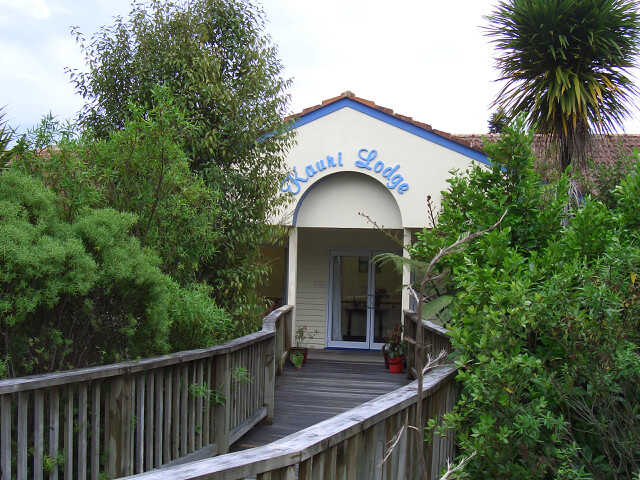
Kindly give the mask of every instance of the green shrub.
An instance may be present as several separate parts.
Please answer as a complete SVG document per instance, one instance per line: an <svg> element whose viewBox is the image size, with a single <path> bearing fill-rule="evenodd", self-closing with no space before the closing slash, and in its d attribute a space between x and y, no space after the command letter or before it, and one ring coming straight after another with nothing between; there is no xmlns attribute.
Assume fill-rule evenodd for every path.
<svg viewBox="0 0 640 480"><path fill-rule="evenodd" d="M585 173L579 175L584 192L588 193L598 200L602 202L609 208L615 208L617 205L617 200L615 194L615 189L622 181L634 168L640 158L637 148L633 150L630 154L625 154L621 145L614 157L610 162L602 162L596 163L590 159Z"/></svg>
<svg viewBox="0 0 640 480"><path fill-rule="evenodd" d="M129 106L130 118L120 130L113 131L107 138L97 138L90 132L79 133L70 127L61 125L51 118L45 118L40 126L23 137L17 146L12 167L37 177L56 193L56 202L65 220L71 223L88 208L108 208L136 214L129 232L138 239L142 246L153 249L161 258L160 269L185 289L193 283L206 283L214 288L209 291L214 303L231 314L237 326L236 333L242 335L256 330L266 308L265 300L257 295L255 286L268 273L269 267L260 261L258 248L230 248L231 242L251 242L261 245L254 235L273 234L264 223L248 222L243 211L222 208L229 194L223 182L205 182L204 175L192 171L184 148L193 132L193 128L167 88L158 87L153 90L154 107ZM227 222L243 224L240 229L223 227ZM55 143L55 148L46 147Z"/></svg>
<svg viewBox="0 0 640 480"><path fill-rule="evenodd" d="M637 235L640 231L640 207L638 199L640 198L640 160L635 164L635 168L622 180L620 186L614 189L614 194L617 204L616 210L619 214L619 220L625 228L627 232Z"/></svg>
<svg viewBox="0 0 640 480"><path fill-rule="evenodd" d="M236 328L230 316L222 309L216 306L212 300L210 294L211 287L201 284L196 284L188 288L181 288L174 284L171 290L171 304L169 308L169 314L171 318L171 324L169 334L169 342L173 351L188 350L188 349L209 347L232 339L237 336Z"/></svg>
<svg viewBox="0 0 640 480"><path fill-rule="evenodd" d="M9 375L44 372L165 352L169 318L167 314L169 279L158 269L159 261L156 255L142 247L129 233L136 216L107 209L87 210L72 223L65 222L56 201L56 196L39 181L12 168L0 174L0 310L2 343L0 347L0 358L8 359Z"/></svg>
<svg viewBox="0 0 640 480"><path fill-rule="evenodd" d="M440 245L451 243L464 231L475 231L494 223L505 208L510 212L501 226L443 264L452 273L443 289L455 293L449 324L461 388L455 411L447 417L447 425L455 429L461 456L478 453L457 478L630 478L640 470L640 243L637 233L640 191L637 173L627 176L615 190L617 207L611 209L596 199L587 198L579 209L567 209L566 180L546 185L537 181L528 147L530 140L519 122L509 127L490 155L497 164L489 170L478 167L451 180L451 189L445 193L440 223L431 231L422 232L413 254L429 255L436 247L427 243L435 238Z"/></svg>

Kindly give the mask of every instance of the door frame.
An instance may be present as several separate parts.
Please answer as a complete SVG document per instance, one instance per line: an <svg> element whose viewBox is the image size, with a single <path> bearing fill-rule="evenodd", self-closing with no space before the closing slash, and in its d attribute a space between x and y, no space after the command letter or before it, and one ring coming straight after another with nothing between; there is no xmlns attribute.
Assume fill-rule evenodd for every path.
<svg viewBox="0 0 640 480"><path fill-rule="evenodd" d="M327 294L326 337L326 346L329 348L343 348L367 350L381 350L385 343L374 343L375 335L374 329L375 325L375 268L372 263L372 259L374 256L384 252L386 250L361 248L355 249L332 249L328 251L329 271L329 277ZM345 256L368 257L367 289L366 310L366 340L362 342L335 340L332 339L333 319L334 287L334 257Z"/></svg>
<svg viewBox="0 0 640 480"><path fill-rule="evenodd" d="M326 340L327 347L332 348L343 348L369 350L369 328L371 311L369 307L371 300L371 277L372 273L371 262L371 250L363 248L356 249L340 249L330 250L328 255L329 265L329 276L327 296L327 305L326 328L327 333ZM332 340L333 318L333 307L334 277L334 257L347 256L364 257L368 258L366 311L366 333L364 342L337 340Z"/></svg>

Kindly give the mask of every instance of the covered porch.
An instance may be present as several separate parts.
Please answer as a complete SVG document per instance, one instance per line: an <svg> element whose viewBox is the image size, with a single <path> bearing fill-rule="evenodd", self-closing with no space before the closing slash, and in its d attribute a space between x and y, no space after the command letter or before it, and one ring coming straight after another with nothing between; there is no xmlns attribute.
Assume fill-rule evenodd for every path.
<svg viewBox="0 0 640 480"><path fill-rule="evenodd" d="M391 263L380 264L373 261L377 254L384 253L403 254L403 246L409 243L411 236L410 230L399 228L382 230L366 228L291 227L287 247L272 247L264 250L264 255L272 265L272 275L269 283L264 286L263 293L274 301L274 306L285 303L294 305L293 345L313 349L341 349L380 350L393 331L402 321L402 311L410 307L408 292L402 287L410 281L408 268L401 271Z"/></svg>

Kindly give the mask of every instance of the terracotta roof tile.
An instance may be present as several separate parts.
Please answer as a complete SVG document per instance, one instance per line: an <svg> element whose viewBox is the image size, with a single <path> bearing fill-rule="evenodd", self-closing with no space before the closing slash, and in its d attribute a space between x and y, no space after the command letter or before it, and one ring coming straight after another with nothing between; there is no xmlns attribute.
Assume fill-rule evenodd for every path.
<svg viewBox="0 0 640 480"><path fill-rule="evenodd" d="M636 149L640 150L640 134L621 134L617 135L593 136L590 155L595 164L606 163L613 163L617 156L628 156ZM462 140L470 143L474 149L482 150L484 141L493 142L498 140L500 134L461 134L456 136ZM549 148L544 135L535 135L532 147L533 153L540 163L549 158Z"/></svg>

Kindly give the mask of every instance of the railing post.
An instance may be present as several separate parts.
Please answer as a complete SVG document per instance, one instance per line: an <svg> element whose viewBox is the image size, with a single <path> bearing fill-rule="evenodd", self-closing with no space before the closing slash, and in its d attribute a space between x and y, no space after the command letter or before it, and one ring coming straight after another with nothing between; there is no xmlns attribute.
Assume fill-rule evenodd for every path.
<svg viewBox="0 0 640 480"><path fill-rule="evenodd" d="M274 325L275 329L274 346L274 353L276 365L276 375L282 375L283 364L282 363L282 354L285 348L285 343L283 330L284 318L280 317L281 318L276 319Z"/></svg>
<svg viewBox="0 0 640 480"><path fill-rule="evenodd" d="M404 321L404 336L409 338L415 341L416 338L417 320L414 313L406 311L403 311ZM407 354L406 358L407 364L407 374L408 378L413 379L413 373L415 370L415 343L407 341Z"/></svg>
<svg viewBox="0 0 640 480"><path fill-rule="evenodd" d="M12 457L11 444L11 427L12 423L11 418L11 398L9 394L0 395L0 427L1 431L0 438L2 447L0 453L0 474L2 480L11 480L12 476L11 471L11 461Z"/></svg>
<svg viewBox="0 0 640 480"><path fill-rule="evenodd" d="M294 343L294 334L295 336L294 327L294 310L292 310L287 313L285 317L283 326L285 338L285 342L284 349L285 352L289 351L292 347Z"/></svg>
<svg viewBox="0 0 640 480"><path fill-rule="evenodd" d="M128 377L122 376L118 376L110 384L109 403L107 411L109 428L107 434L107 459L106 472L109 478L115 478L127 475L130 448L131 410L131 383Z"/></svg>
<svg viewBox="0 0 640 480"><path fill-rule="evenodd" d="M263 361L264 365L264 402L266 410L266 417L264 421L266 423L271 424L273 421L275 405L275 388L276 366L276 358L277 354L276 347L276 335L267 342L267 348L265 348Z"/></svg>
<svg viewBox="0 0 640 480"><path fill-rule="evenodd" d="M232 404L230 386L231 379L230 362L230 355L226 353L215 357L215 376L216 388L222 397L223 401L217 404L215 410L215 439L217 455L228 453L230 441L230 417Z"/></svg>

